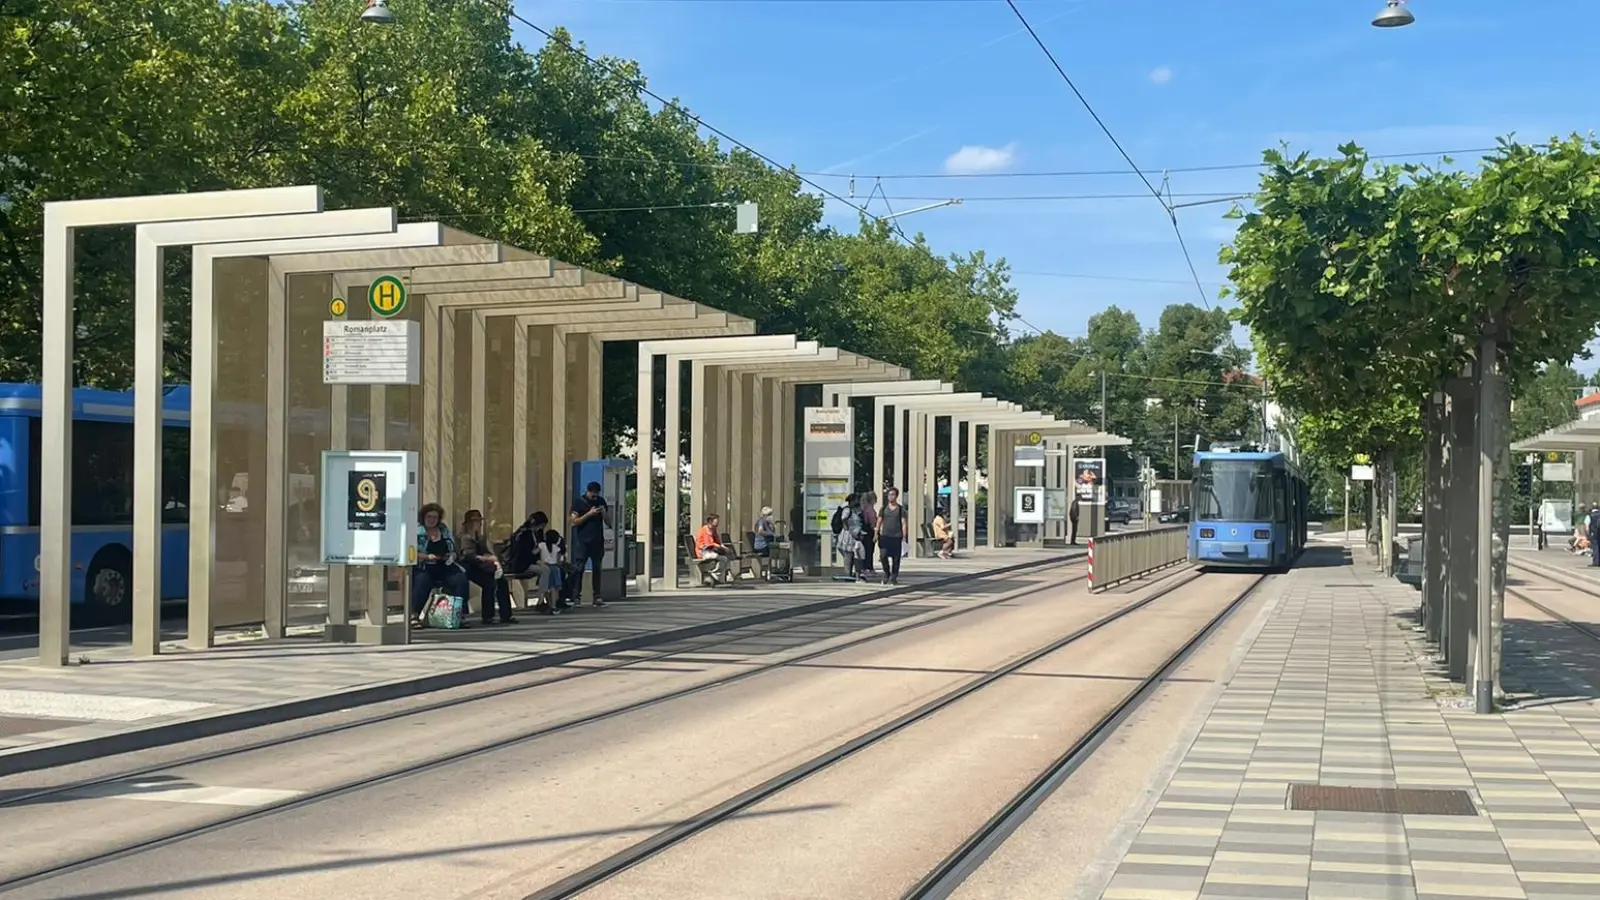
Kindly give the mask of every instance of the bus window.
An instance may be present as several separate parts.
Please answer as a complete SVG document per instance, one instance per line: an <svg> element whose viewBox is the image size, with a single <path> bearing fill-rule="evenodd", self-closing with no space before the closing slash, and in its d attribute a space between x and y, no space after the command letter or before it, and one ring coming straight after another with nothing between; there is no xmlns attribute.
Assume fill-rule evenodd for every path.
<svg viewBox="0 0 1600 900"><path fill-rule="evenodd" d="M27 419L29 429L27 454L29 491L27 521L28 526L38 527L41 523L41 500L40 495L42 447L42 421L36 418Z"/></svg>
<svg viewBox="0 0 1600 900"><path fill-rule="evenodd" d="M131 525L133 501L133 424L79 420L73 424L72 453L72 525L79 526Z"/></svg>
<svg viewBox="0 0 1600 900"><path fill-rule="evenodd" d="M186 524L189 520L190 433L187 427L167 427L163 431L163 464L162 481L163 505L162 522L170 524Z"/></svg>
<svg viewBox="0 0 1600 900"><path fill-rule="evenodd" d="M0 525L9 526L27 525L27 499L29 495L27 477L28 427L26 418L19 416L0 416Z"/></svg>

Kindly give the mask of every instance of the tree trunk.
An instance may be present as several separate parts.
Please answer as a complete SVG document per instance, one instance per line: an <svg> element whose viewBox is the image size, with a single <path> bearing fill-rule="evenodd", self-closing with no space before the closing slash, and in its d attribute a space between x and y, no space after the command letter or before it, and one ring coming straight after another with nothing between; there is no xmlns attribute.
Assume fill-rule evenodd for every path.
<svg viewBox="0 0 1600 900"><path fill-rule="evenodd" d="M1491 646L1493 656L1492 669L1496 696L1504 694L1501 683L1504 603L1510 530L1515 514L1517 493L1510 444L1510 386L1508 378L1496 371L1490 411L1494 482L1492 530L1493 544L1492 567Z"/></svg>
<svg viewBox="0 0 1600 900"><path fill-rule="evenodd" d="M1397 462L1394 452L1385 453L1384 480L1384 515L1387 525L1385 536L1385 574L1389 577L1394 577L1398 568L1397 546L1399 538L1398 491L1397 476Z"/></svg>
<svg viewBox="0 0 1600 900"><path fill-rule="evenodd" d="M1465 375L1445 380L1445 386L1450 405L1446 433L1450 450L1446 507L1447 522L1451 525L1446 531L1446 608L1442 625L1445 637L1441 645L1450 680L1464 683L1469 667L1470 634L1475 620L1476 599L1477 521L1476 492L1477 438L1476 427L1478 389L1476 379Z"/></svg>
<svg viewBox="0 0 1600 900"><path fill-rule="evenodd" d="M1446 533L1448 529L1445 501L1449 470L1450 448L1447 435L1447 411L1446 396L1441 389L1423 404L1423 418L1425 423L1423 525L1423 585L1422 622L1428 642L1441 645L1443 640L1442 629L1447 592L1447 546Z"/></svg>

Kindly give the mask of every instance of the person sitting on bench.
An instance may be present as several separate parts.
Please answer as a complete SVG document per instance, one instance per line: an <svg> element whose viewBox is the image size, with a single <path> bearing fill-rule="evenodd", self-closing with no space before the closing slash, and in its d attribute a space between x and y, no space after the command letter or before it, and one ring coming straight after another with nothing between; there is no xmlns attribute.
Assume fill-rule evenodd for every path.
<svg viewBox="0 0 1600 900"><path fill-rule="evenodd" d="M939 548L936 554L943 559L951 559L956 549L956 540L949 523L941 510L935 514L932 524L933 538L935 543Z"/></svg>
<svg viewBox="0 0 1600 900"><path fill-rule="evenodd" d="M733 578L731 566L732 550L721 542L718 530L720 519L715 513L705 517L704 523L695 536L695 551L699 559L714 559L718 562L713 572L713 579L732 584Z"/></svg>

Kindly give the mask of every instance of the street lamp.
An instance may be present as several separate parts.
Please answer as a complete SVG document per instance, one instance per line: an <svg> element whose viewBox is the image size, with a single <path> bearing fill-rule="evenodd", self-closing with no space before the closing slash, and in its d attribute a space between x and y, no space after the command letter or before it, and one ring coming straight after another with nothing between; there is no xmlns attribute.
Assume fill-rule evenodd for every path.
<svg viewBox="0 0 1600 900"><path fill-rule="evenodd" d="M1414 15L1405 7L1405 0L1386 0L1386 6L1372 21L1373 26L1384 28L1404 27L1413 24L1415 20Z"/></svg>
<svg viewBox="0 0 1600 900"><path fill-rule="evenodd" d="M396 23L396 18L388 7L387 0L368 0L366 9L362 12L359 18L361 22L370 24L383 25L392 25Z"/></svg>

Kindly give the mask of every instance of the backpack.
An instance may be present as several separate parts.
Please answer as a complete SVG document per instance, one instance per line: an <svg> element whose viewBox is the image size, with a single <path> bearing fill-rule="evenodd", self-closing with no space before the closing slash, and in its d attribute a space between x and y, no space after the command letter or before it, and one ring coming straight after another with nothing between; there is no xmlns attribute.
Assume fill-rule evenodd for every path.
<svg viewBox="0 0 1600 900"><path fill-rule="evenodd" d="M846 507L840 506L834 513L831 523L832 533L837 536L842 532L846 523Z"/></svg>

